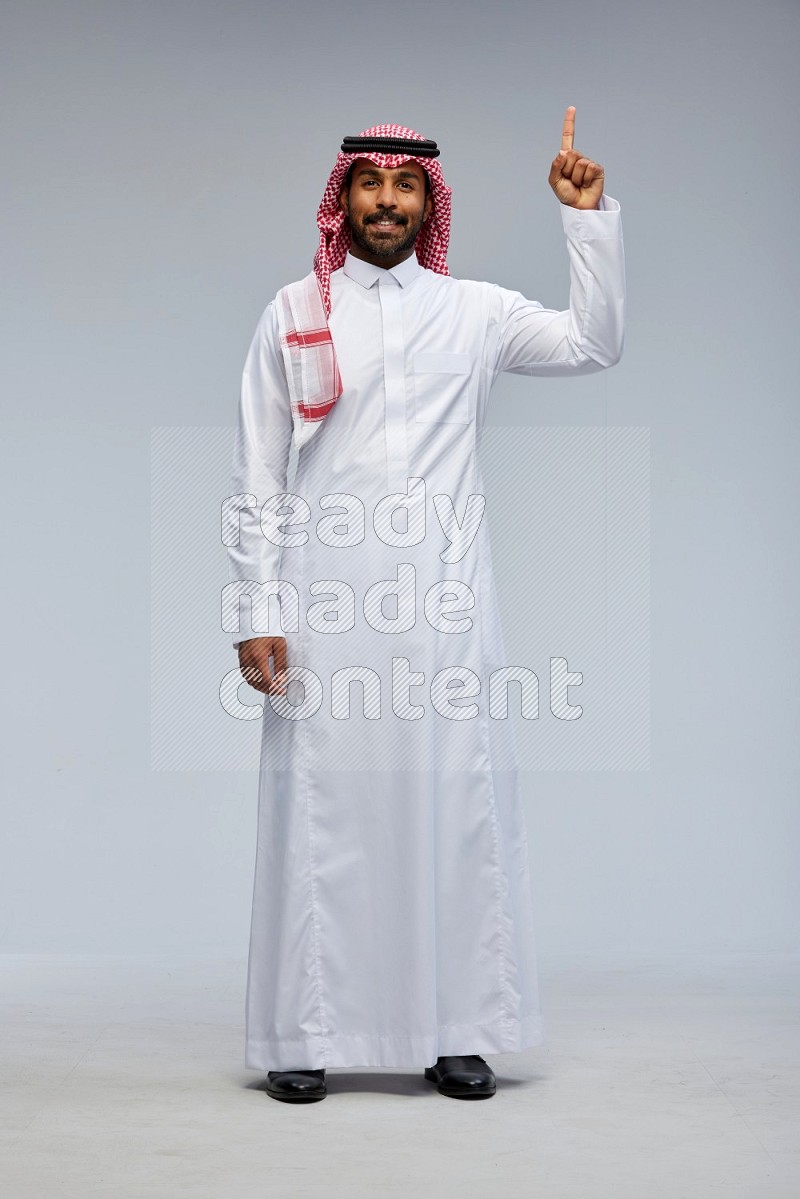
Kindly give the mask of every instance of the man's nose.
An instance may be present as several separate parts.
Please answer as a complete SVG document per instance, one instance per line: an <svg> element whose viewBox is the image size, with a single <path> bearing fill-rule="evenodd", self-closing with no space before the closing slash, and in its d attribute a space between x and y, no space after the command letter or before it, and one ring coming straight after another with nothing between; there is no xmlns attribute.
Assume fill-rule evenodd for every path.
<svg viewBox="0 0 800 1199"><path fill-rule="evenodd" d="M382 208L392 208L396 206L396 200L391 184L382 186L377 198L377 205Z"/></svg>

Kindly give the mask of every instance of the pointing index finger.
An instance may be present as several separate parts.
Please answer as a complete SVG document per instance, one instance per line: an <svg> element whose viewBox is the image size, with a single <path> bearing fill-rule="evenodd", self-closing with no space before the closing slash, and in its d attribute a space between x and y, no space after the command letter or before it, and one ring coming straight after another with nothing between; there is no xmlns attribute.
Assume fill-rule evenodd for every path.
<svg viewBox="0 0 800 1199"><path fill-rule="evenodd" d="M564 151L573 149L574 132L575 124L575 106L569 106L566 110L562 131L561 150Z"/></svg>

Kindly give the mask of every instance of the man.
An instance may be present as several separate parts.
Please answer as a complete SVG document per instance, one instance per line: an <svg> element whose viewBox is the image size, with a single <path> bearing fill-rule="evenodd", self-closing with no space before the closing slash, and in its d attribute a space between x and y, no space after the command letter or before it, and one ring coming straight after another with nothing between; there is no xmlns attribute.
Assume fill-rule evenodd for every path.
<svg viewBox="0 0 800 1199"><path fill-rule="evenodd" d="M527 842L507 707L507 674L476 449L493 381L501 370L530 375L588 374L616 364L623 348L624 262L619 202L603 194L604 168L573 149L575 108L568 108L548 181L560 202L570 264L570 307L561 313L493 284L451 278L447 264L451 192L442 175L437 144L402 126L376 126L344 141L318 211L320 239L312 274L280 291L259 322L244 369L234 459L236 533L230 544L234 639L243 676L264 694L257 848L247 986L246 1067L268 1071L267 1091L278 1100L307 1101L326 1096L326 1067L420 1067L442 1094L466 1099L494 1095L497 1080L482 1054L518 1051L542 1042ZM286 491L291 441L298 451L293 490Z"/></svg>

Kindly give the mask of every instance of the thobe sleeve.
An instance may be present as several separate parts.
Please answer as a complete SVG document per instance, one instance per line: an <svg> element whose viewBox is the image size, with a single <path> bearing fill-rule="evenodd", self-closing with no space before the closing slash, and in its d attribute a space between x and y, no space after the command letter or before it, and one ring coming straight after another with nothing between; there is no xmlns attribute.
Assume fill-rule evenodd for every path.
<svg viewBox="0 0 800 1199"><path fill-rule="evenodd" d="M622 355L624 336L625 270L620 203L603 193L598 210L579 210L565 204L559 204L569 259L570 281L569 308L563 311L545 308L540 302L526 298L520 293L491 285L490 312L489 365L495 375L501 371L530 375L590 374L616 364Z"/></svg>
<svg viewBox="0 0 800 1199"><path fill-rule="evenodd" d="M262 314L250 346L243 371L234 443L232 476L226 539L231 583L264 582L279 578L280 548L264 536L260 523L260 508L269 498L286 491L288 466L293 426L290 401L282 362L274 303L270 303ZM240 628L233 633L233 648L249 638L267 635L251 629L251 602L240 600Z"/></svg>

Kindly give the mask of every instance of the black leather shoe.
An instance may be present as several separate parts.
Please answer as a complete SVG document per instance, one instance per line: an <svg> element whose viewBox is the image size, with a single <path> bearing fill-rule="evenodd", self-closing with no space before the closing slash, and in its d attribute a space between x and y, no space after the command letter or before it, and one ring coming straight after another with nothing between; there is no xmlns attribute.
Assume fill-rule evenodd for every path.
<svg viewBox="0 0 800 1199"><path fill-rule="evenodd" d="M312 1069L314 1070L269 1071L266 1089L268 1094L278 1100L290 1102L309 1102L326 1098L327 1092L324 1069Z"/></svg>
<svg viewBox="0 0 800 1199"><path fill-rule="evenodd" d="M492 1097L496 1091L496 1079L491 1067L478 1055L466 1056L440 1056L434 1066L425 1068L424 1074L425 1078L437 1083L437 1090L444 1095L463 1099Z"/></svg>

